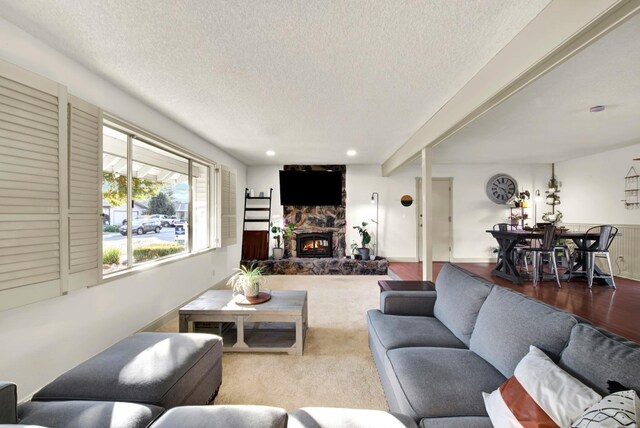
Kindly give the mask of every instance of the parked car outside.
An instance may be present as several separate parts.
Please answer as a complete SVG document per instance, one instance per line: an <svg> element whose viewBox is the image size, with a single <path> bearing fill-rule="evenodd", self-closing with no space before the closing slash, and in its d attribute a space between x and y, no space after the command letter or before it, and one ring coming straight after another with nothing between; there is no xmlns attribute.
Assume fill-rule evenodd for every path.
<svg viewBox="0 0 640 428"><path fill-rule="evenodd" d="M139 235L145 234L148 232L153 231L158 234L162 228L162 224L160 219L148 216L146 217L140 217L134 218L132 225L132 233ZM124 236L128 235L127 234L127 227L129 227L125 224L119 228L119 232Z"/></svg>
<svg viewBox="0 0 640 428"><path fill-rule="evenodd" d="M174 225L175 221L175 216L173 216L173 220L171 216L170 216L158 214L153 214L149 216L152 218L160 220L162 228L163 227L171 227Z"/></svg>

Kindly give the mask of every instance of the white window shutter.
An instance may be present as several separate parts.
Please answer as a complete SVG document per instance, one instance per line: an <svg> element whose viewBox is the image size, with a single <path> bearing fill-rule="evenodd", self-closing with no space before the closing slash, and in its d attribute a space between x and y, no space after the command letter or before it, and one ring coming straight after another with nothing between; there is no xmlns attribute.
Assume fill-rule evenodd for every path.
<svg viewBox="0 0 640 428"><path fill-rule="evenodd" d="M0 310L9 308L57 296L62 293L61 244L61 214L60 197L62 184L59 174L66 151L62 145L67 132L58 125L66 119L66 90L58 84L0 60Z"/></svg>
<svg viewBox="0 0 640 428"><path fill-rule="evenodd" d="M69 290L76 289L97 284L101 267L102 219L101 215L102 211L101 186L102 180L102 113L100 109L74 96L69 95L68 113L69 117L68 142L68 205L67 216L69 236L68 271Z"/></svg>
<svg viewBox="0 0 640 428"><path fill-rule="evenodd" d="M237 232L236 197L236 172L225 166L221 166L220 169L220 209L221 213L220 226L220 238L221 246L225 246L232 245L237 243Z"/></svg>

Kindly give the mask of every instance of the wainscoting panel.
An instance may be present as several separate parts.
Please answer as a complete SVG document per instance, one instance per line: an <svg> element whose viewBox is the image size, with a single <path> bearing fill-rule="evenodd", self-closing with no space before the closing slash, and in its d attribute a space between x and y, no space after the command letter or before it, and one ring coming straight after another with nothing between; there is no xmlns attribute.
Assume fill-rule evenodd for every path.
<svg viewBox="0 0 640 428"><path fill-rule="evenodd" d="M610 255L614 273L617 276L636 280L640 280L640 225L613 225L619 228L618 234L613 241L610 250ZM562 226L575 231L585 231L590 228L598 225L592 224L562 223ZM606 271L606 262L599 261L598 265Z"/></svg>

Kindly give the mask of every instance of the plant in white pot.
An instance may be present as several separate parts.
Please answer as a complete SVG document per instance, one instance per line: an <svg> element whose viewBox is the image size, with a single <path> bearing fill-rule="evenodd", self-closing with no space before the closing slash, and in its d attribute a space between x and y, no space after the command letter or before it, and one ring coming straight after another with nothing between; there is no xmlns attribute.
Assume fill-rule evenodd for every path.
<svg viewBox="0 0 640 428"><path fill-rule="evenodd" d="M283 236L283 229L278 226L271 226L271 232L276 243L275 247L273 247L273 257L275 260L279 260L283 258L284 253L284 249L282 248Z"/></svg>
<svg viewBox="0 0 640 428"><path fill-rule="evenodd" d="M242 265L232 277L228 280L227 285L231 286L234 292L241 293L247 298L259 296L260 291L260 287L264 284L265 280L263 273L263 267L257 267L253 264L250 266Z"/></svg>
<svg viewBox="0 0 640 428"><path fill-rule="evenodd" d="M358 253L358 244L354 241L353 240L350 246L351 252L351 253L350 257L355 260Z"/></svg>
<svg viewBox="0 0 640 428"><path fill-rule="evenodd" d="M353 228L358 230L361 238L361 246L358 250L361 260L369 260L369 249L367 246L371 240L371 236L366 229L368 223L363 221L361 226L354 226Z"/></svg>

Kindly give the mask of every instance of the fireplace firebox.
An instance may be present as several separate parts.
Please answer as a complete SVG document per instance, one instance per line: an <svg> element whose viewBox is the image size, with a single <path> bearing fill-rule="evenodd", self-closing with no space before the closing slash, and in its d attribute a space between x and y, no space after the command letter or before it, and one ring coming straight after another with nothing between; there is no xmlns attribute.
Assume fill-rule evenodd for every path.
<svg viewBox="0 0 640 428"><path fill-rule="evenodd" d="M296 235L297 251L298 257L311 257L318 258L325 257L329 258L332 257L332 232L326 233L300 233Z"/></svg>

